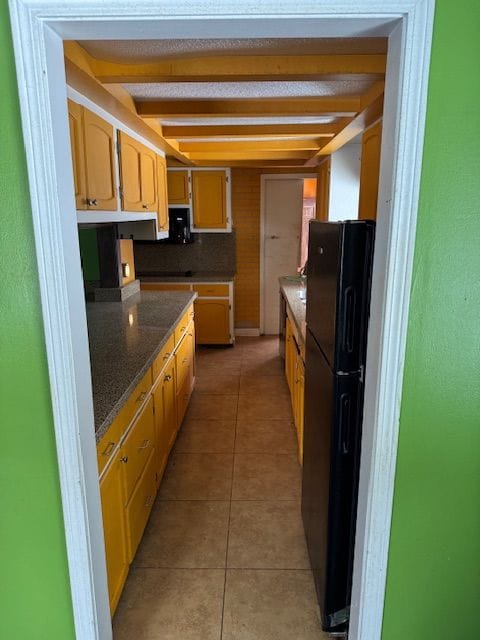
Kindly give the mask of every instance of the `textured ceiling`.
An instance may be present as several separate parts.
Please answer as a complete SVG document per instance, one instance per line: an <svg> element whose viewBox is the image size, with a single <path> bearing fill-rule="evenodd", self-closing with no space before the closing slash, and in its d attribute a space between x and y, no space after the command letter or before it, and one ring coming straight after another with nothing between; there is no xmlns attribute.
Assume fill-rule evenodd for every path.
<svg viewBox="0 0 480 640"><path fill-rule="evenodd" d="M252 125L303 124L329 124L337 121L337 117L323 116L288 116L262 117L226 117L172 118L158 119L159 123L164 126L176 126L223 125Z"/></svg>
<svg viewBox="0 0 480 640"><path fill-rule="evenodd" d="M365 75L358 75L350 81L258 81L245 83L223 82L148 83L134 84L123 84L124 89L136 100L168 99L221 99L276 98L328 96L346 96L359 95L368 91L374 82Z"/></svg>
<svg viewBox="0 0 480 640"><path fill-rule="evenodd" d="M306 38L267 38L263 39L203 39L137 40L80 41L81 46L94 58L121 63L144 63L162 59L202 57L213 55L297 55L330 54L382 54L387 52L387 40L383 38L320 39Z"/></svg>

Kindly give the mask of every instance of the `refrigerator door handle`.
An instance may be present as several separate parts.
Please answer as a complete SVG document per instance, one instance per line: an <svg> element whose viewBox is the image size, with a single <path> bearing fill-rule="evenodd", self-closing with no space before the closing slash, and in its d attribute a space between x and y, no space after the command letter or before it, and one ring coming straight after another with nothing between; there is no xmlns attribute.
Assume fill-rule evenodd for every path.
<svg viewBox="0 0 480 640"><path fill-rule="evenodd" d="M344 321L343 344L344 350L348 353L352 353L354 346L355 322L355 289L350 286L345 289L344 296Z"/></svg>
<svg viewBox="0 0 480 640"><path fill-rule="evenodd" d="M340 454L345 455L349 453L350 449L350 442L351 410L351 397L349 393L345 393L340 396L339 411L339 424L340 428L339 449Z"/></svg>

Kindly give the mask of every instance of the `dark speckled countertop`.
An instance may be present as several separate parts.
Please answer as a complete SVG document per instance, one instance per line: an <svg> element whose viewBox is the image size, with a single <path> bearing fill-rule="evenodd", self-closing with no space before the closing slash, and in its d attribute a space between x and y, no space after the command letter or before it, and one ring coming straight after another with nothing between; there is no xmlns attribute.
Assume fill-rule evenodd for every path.
<svg viewBox="0 0 480 640"><path fill-rule="evenodd" d="M135 387L144 375L172 333L176 324L196 297L196 293L182 291L174 292L160 292L144 291L134 295L123 302L96 302L87 304L87 317L90 351L96 439L99 441Z"/></svg>
<svg viewBox="0 0 480 640"><path fill-rule="evenodd" d="M301 296L305 296L306 292L306 281L298 278L285 276L287 277L279 278L280 288L290 310L298 331L304 342L306 341L306 305Z"/></svg>

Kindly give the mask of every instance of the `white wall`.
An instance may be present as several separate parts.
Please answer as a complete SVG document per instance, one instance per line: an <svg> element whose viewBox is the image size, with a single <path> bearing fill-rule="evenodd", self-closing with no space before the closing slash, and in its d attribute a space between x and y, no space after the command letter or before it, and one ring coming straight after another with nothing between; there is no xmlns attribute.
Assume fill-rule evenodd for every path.
<svg viewBox="0 0 480 640"><path fill-rule="evenodd" d="M360 166L361 146L360 142L352 142L339 149L331 157L330 189L329 204L329 220L336 221L358 218L359 191L360 181Z"/></svg>

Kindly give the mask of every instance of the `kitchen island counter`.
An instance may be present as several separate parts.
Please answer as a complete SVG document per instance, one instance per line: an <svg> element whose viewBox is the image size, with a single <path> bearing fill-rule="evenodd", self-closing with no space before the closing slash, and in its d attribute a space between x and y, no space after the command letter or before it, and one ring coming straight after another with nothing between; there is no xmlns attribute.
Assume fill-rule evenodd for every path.
<svg viewBox="0 0 480 640"><path fill-rule="evenodd" d="M305 302L306 288L306 282L296 278L287 276L279 278L281 293L286 301L289 311L288 315L294 323L297 329L298 335L302 338L304 345L306 340L306 306Z"/></svg>
<svg viewBox="0 0 480 640"><path fill-rule="evenodd" d="M154 360L173 333L176 325L198 295L194 292L180 291L165 292L161 291L142 291L121 302L96 302L87 304L87 319L89 339L96 441L100 440Z"/></svg>

